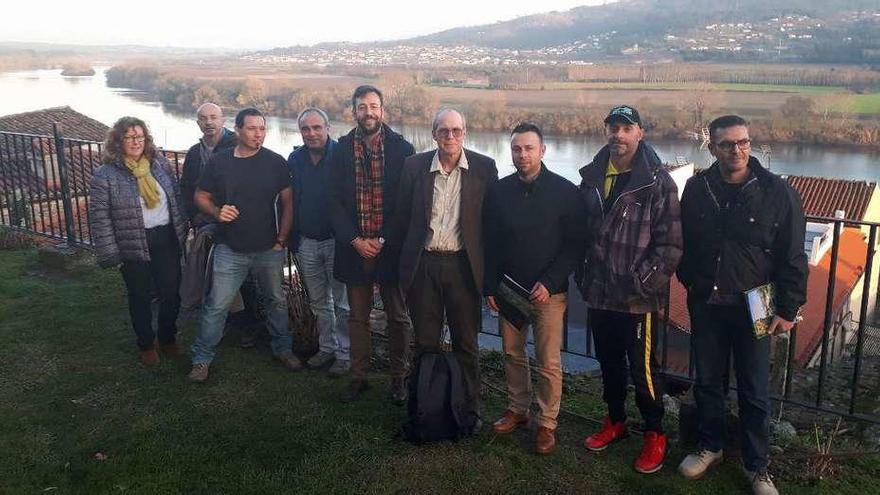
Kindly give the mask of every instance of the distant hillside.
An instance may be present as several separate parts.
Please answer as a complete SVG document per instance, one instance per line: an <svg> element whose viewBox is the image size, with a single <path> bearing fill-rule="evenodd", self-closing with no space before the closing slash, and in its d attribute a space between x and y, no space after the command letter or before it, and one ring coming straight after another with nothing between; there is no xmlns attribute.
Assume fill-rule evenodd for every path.
<svg viewBox="0 0 880 495"><path fill-rule="evenodd" d="M833 15L839 11L877 10L880 6L876 0L625 0L607 5L578 7L567 11L538 14L487 25L456 28L408 40L417 43L429 43L479 45L495 48L518 49L535 49L562 44L597 34L615 32L616 41L621 44L652 42L669 33L677 33L715 22L731 23L759 21L788 14L804 15L815 18Z"/></svg>

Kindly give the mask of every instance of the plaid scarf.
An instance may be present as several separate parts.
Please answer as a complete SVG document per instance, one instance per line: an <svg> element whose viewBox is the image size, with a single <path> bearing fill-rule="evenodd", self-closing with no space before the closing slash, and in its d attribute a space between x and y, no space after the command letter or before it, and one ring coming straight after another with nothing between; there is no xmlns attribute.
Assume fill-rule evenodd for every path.
<svg viewBox="0 0 880 495"><path fill-rule="evenodd" d="M356 201L360 234L366 238L377 238L383 225L383 187L384 165L384 141L385 131L383 125L378 133L366 142L360 127L356 128L353 143L354 151L353 155L356 183Z"/></svg>

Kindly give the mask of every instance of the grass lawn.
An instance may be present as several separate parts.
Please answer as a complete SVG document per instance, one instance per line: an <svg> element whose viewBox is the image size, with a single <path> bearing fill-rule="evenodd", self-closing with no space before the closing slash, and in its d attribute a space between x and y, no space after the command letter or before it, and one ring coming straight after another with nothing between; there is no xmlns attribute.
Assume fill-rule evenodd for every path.
<svg viewBox="0 0 880 495"><path fill-rule="evenodd" d="M684 482L674 470L683 453L673 444L667 466L655 476L638 475L630 466L641 444L637 436L597 456L580 447L583 439L594 427L592 422L565 413L559 429L560 448L551 456L539 457L530 453L531 434L522 432L500 437L488 432L461 442L415 447L393 438L404 413L384 400L385 375L377 374L364 401L344 406L337 399L345 384L313 371L291 374L269 360L268 349L238 350L234 338L222 344L207 384L187 383L188 360L166 360L151 370L138 364L120 276L114 271L100 271L87 265L67 274L48 273L37 265L35 251L0 251L0 494L37 493L231 493L476 493L726 494L751 492L731 459L700 482ZM876 493L880 484L880 458L865 455L842 466L842 474L813 485L796 485L789 479L778 480L783 493L814 494ZM562 409L589 418L600 418L604 412L598 394L566 394ZM486 388L486 417L492 419L502 412L505 403L498 393ZM183 343L190 343L194 324L185 322L180 330ZM596 380L579 380L582 386L596 391Z"/></svg>

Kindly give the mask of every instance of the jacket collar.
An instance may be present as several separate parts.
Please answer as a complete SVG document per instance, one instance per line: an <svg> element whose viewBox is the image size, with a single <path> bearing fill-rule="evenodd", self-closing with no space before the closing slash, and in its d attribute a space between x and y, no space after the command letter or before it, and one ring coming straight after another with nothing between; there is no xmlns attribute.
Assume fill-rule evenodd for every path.
<svg viewBox="0 0 880 495"><path fill-rule="evenodd" d="M324 163L333 153L338 142L329 136L324 149L323 157L319 163ZM293 160L299 162L308 159L308 150L307 146L303 145L295 148L292 153ZM309 158L309 161L304 163L311 163Z"/></svg>
<svg viewBox="0 0 880 495"><path fill-rule="evenodd" d="M641 140L635 155L632 168L631 176L623 193L648 185L655 180L657 170L662 167L662 162L657 154L651 146L645 142ZM594 157L591 163L583 167L579 171L584 183L601 190L604 183L607 164L610 157L609 145L605 145Z"/></svg>
<svg viewBox="0 0 880 495"><path fill-rule="evenodd" d="M747 182L753 178L757 179L760 183L765 183L770 180L772 175L760 162L756 157L750 156L747 166L750 173L749 178ZM721 183L722 179L720 171L720 165L717 160L703 172L708 180L713 186Z"/></svg>
<svg viewBox="0 0 880 495"><path fill-rule="evenodd" d="M237 142L237 137L234 132L227 128L223 127L221 133L221 137L213 149L216 150L221 150L230 147L234 146ZM204 137L199 138L199 145L204 146Z"/></svg>
<svg viewBox="0 0 880 495"><path fill-rule="evenodd" d="M750 155L748 166L750 174L740 191L740 196L744 202L749 202L754 195L761 189L768 186L772 177L772 173L762 166L758 159ZM721 186L723 180L721 176L719 163L716 161L707 169L703 173L710 189L717 191ZM749 187L755 180L762 188Z"/></svg>
<svg viewBox="0 0 880 495"><path fill-rule="evenodd" d="M531 192L536 188L541 187L540 184L546 181L546 177L552 173L547 168L543 161L542 161L540 166L540 170L538 174L535 179L530 182L524 182L515 171L514 175L516 178L516 182L518 186Z"/></svg>

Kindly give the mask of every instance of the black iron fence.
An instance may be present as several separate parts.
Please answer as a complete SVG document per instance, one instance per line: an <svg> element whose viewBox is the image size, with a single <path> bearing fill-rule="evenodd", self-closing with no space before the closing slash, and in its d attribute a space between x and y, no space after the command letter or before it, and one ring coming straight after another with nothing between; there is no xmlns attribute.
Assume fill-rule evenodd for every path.
<svg viewBox="0 0 880 495"><path fill-rule="evenodd" d="M832 225L829 266L811 267L811 276L827 276L826 291L818 297L812 291L807 304L824 306L819 334L805 336L797 326L787 338L774 338L774 376L778 378L779 387L773 398L783 403L872 423L880 423L880 374L880 329L873 331L874 299L871 289L875 277L874 262L879 223L810 216L809 221ZM90 247L91 238L88 226L89 189L92 172L101 164L102 143L66 138L56 125L52 137L0 131L0 225L42 235L75 245ZM691 384L694 378L689 329L674 318L674 307L682 304L674 287L661 319L660 348L660 365L668 379ZM594 355L586 312L574 302L580 298L573 295L566 322L563 344L563 352L588 357ZM862 229L865 253L860 263L861 271L855 283L851 278L839 279L843 228ZM184 152L163 150L179 178L182 169ZM861 291L857 310L849 311L850 297ZM852 286L844 288L844 303L838 295L841 282ZM868 380L863 376L868 366L874 372ZM852 273L851 255L846 267ZM798 355L811 356L798 361Z"/></svg>

